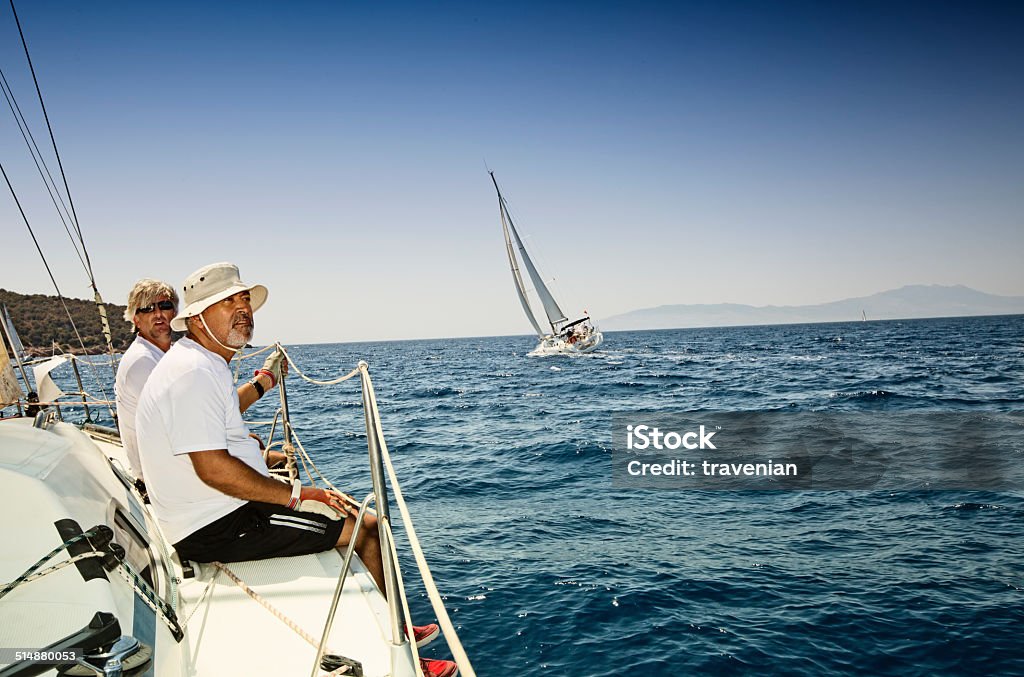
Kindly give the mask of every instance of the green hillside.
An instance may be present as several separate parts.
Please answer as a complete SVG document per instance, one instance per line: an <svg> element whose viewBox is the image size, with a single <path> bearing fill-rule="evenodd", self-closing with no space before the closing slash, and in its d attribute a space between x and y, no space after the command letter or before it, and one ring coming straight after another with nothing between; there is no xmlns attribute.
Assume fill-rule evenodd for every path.
<svg viewBox="0 0 1024 677"><path fill-rule="evenodd" d="M58 342L65 351L78 353L83 352L59 297L39 294L27 295L0 289L0 302L7 306L17 331L27 351L39 355L51 355L53 342ZM106 352L106 348L98 310L92 301L77 299L65 299L88 353ZM106 303L106 309L116 350L124 350L132 340L131 325L123 320L125 306Z"/></svg>

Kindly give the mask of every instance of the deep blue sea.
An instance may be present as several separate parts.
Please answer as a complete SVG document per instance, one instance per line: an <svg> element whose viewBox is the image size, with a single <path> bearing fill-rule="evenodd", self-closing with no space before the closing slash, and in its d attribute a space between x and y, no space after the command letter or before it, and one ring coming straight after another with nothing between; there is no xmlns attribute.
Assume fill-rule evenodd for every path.
<svg viewBox="0 0 1024 677"><path fill-rule="evenodd" d="M288 347L300 367L317 378L333 378L366 359L376 388L386 437L431 568L479 675L871 674L875 675L1024 674L1024 491L713 491L615 488L611 476L612 416L630 411L852 411L1011 412L1024 410L1024 316L609 333L599 353L575 357L527 357L535 342L527 336ZM302 441L342 487L361 498L368 490L365 439L357 380L326 388L306 384L293 375L287 378L292 419ZM413 586L413 613L419 623L433 617L421 587ZM273 404L264 400L252 415L265 419ZM438 640L427 653L445 657L447 650ZM416 575L411 558L403 565L407 581ZM1024 440L1015 448L1024 463Z"/></svg>

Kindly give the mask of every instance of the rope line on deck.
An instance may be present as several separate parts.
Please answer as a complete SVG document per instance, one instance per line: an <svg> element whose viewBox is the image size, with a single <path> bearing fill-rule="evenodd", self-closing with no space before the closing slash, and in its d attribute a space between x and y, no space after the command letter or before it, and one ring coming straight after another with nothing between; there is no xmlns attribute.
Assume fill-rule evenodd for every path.
<svg viewBox="0 0 1024 677"><path fill-rule="evenodd" d="M41 558L24 572L14 580L4 586L0 591L0 599L23 583L28 581L46 562L72 545L83 540L96 536L97 532L95 528L84 532L65 541Z"/></svg>
<svg viewBox="0 0 1024 677"><path fill-rule="evenodd" d="M71 564L90 558L106 556L106 552L93 551L74 556L64 561L42 570L23 578L19 577L17 580L6 585L0 593L1 597L18 586L44 577L50 574L60 570Z"/></svg>
<svg viewBox="0 0 1024 677"><path fill-rule="evenodd" d="M118 572L132 587L138 595L167 625L176 641L180 641L184 634L174 609L158 595L146 581L126 562L122 560L116 568Z"/></svg>
<svg viewBox="0 0 1024 677"><path fill-rule="evenodd" d="M280 611L268 602L242 580L224 564L218 561L210 563L222 572L248 596L262 606L313 647L319 649L320 642ZM348 665L343 665L328 674L333 675L347 674L351 669Z"/></svg>

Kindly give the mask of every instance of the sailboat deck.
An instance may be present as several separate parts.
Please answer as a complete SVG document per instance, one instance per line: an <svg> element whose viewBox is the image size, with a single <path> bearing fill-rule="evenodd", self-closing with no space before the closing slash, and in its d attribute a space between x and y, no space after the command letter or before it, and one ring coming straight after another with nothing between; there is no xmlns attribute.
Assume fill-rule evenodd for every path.
<svg viewBox="0 0 1024 677"><path fill-rule="evenodd" d="M196 674L294 674L297 666L308 666L310 672L317 652L314 647L212 565L201 565L197 577L184 582L179 589L184 614L191 614L187 632L192 664ZM225 565L252 590L296 626L319 641L341 568L342 558L336 550L311 555L234 563ZM389 632L386 603L361 563L355 560L344 589L326 650L361 662L366 676L390 673ZM195 609L210 580L215 575L213 588Z"/></svg>
<svg viewBox="0 0 1024 677"><path fill-rule="evenodd" d="M311 674L317 649L288 626L296 626L319 643L342 566L342 555L335 548L318 554L227 564L228 569L288 621L267 610L213 564L197 565L195 578L184 578L176 557L172 561L173 574L179 581L176 613L186 636L177 644L159 626L154 655L158 675ZM73 426L60 422L43 431L32 426L30 418L0 421L0 485L11 504L25 509L0 512L0 531L14 544L0 552L0 581L13 580L62 541L53 523L71 517L84 529L109 522L112 511L131 512L152 540L161 538L154 519L136 503L129 507L127 490L110 468L126 461L121 445L90 437ZM110 611L120 618L122 633L138 634L143 626L154 622L152 613L141 612L130 586L112 572L107 578L85 581L75 566L23 584L6 596L0 606L0 646L40 648L84 626L96 611ZM327 645L327 651L360 662L367 677L390 675L394 671L387 603L359 558L354 556ZM64 551L47 565L68 559ZM115 542L125 535L115 528Z"/></svg>

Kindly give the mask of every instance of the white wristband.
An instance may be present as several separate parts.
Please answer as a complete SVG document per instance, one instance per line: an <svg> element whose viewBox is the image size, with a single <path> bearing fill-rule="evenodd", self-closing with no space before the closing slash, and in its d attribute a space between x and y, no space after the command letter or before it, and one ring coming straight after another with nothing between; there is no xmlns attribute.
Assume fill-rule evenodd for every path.
<svg viewBox="0 0 1024 677"><path fill-rule="evenodd" d="M300 497L302 486L301 480L295 479L292 483L292 488L290 500L287 506L291 510L297 509L300 501Z"/></svg>

